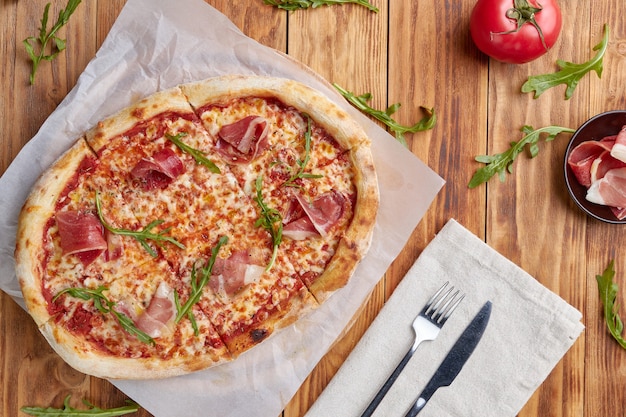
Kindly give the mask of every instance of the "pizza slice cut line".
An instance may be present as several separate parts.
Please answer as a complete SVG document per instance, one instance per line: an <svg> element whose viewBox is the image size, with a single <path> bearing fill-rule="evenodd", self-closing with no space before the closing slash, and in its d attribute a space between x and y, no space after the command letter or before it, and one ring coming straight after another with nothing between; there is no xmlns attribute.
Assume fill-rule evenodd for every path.
<svg viewBox="0 0 626 417"><path fill-rule="evenodd" d="M79 189L47 191L43 185L73 183L66 171L88 176L74 154L52 168L30 195L22 216L40 218L35 227L22 220L16 249L19 279L30 311L47 340L72 366L86 373L109 378L144 378L180 375L233 359L316 307L335 290L345 284L369 245L378 195L367 137L345 114L303 85L286 80L233 76L189 84L155 94L97 124L68 154L87 151L99 164ZM48 297L37 279L39 268L53 266L52 273L70 270L70 265L49 256L42 264L36 235L50 226L50 220L57 208L79 208L98 215L105 237L90 223L84 242L66 242L91 245L82 251L104 251L90 262L76 262L75 281L49 280ZM308 243L301 247L275 239L270 231L259 226L260 206L254 197L259 190L262 202L280 213L280 229L286 216L306 224L307 234L287 239ZM49 302L69 284L85 284L94 297L88 300L78 297L66 315L49 316ZM193 265L201 263L219 236L230 237L214 261L218 267L201 284L192 277ZM133 236L125 231L171 237L166 247L137 240L114 240L111 236ZM232 114L221 103L233 94L245 105ZM205 109L218 110L220 130L206 124ZM56 234L44 250L64 258ZM142 273L132 272L133 266L117 266L136 256ZM63 331L62 322L75 327L75 333ZM208 97L212 97L205 108L195 99ZM117 351L114 356L102 357L102 351ZM76 257L75 248L67 250L66 257ZM91 349L86 344L85 334L95 343ZM57 297L67 301L71 289ZM60 194L73 201L58 203ZM160 263L160 273L148 272ZM259 257L249 255L254 250L264 253ZM145 277L140 287L133 279ZM293 213L290 208L294 202L299 205ZM244 109L248 103L261 107Z"/></svg>

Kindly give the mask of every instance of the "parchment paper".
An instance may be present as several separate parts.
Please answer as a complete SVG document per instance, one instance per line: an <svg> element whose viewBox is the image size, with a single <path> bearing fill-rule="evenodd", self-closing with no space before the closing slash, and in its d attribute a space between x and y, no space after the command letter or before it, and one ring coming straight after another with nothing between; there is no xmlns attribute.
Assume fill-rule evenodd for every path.
<svg viewBox="0 0 626 417"><path fill-rule="evenodd" d="M16 158L0 180L0 287L24 308L23 301L15 275L13 254L18 213L37 177L85 131L100 120L150 94L179 84L225 74L256 74L290 78L304 83L326 94L359 121L373 141L373 151L379 179L381 202L371 249L348 285L330 298L322 307L295 324L278 332L265 342L239 357L236 361L183 377L145 381L111 381L120 389L157 417L221 416L277 416L310 372L340 334L402 248L443 184L443 180L382 129L348 104L328 83L298 62L243 35L233 23L215 9L200 0L128 0L99 51L80 77L75 87Z"/></svg>

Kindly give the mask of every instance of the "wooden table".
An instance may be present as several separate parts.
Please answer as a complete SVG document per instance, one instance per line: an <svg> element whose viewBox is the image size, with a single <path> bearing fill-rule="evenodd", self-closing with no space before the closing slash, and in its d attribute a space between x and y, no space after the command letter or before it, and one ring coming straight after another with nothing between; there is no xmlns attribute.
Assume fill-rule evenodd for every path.
<svg viewBox="0 0 626 417"><path fill-rule="evenodd" d="M540 152L534 160L522 153L503 184L496 179L472 190L466 185L479 164L472 159L479 154L503 152L511 141L521 139L520 127L527 124L536 128L553 125L575 128L590 117L605 110L626 108L624 88L626 36L623 14L624 0L605 0L601 2L561 1L564 19L562 34L555 47L545 56L529 64L515 66L492 61L478 51L469 37L468 24L474 0L439 1L429 0L371 1L381 9L377 14L355 5L325 7L289 13L264 5L262 0L209 0L212 5L227 15L245 34L302 62L327 79L357 93L372 92L371 106L382 109L395 102L403 104L393 118L408 125L422 117L420 106L434 107L440 118L434 130L406 136L411 151L448 181L398 257L381 280L355 324L318 365L283 412L284 417L302 416L317 398L416 258L448 219L452 217L581 311L587 329L523 409L519 416L548 416L624 417L626 413L626 352L606 333L595 278L615 258L622 305L626 303L626 236L624 227L600 223L583 215L570 200L563 182L562 162L569 135L560 135L552 142L539 144ZM20 40L37 33L46 0L4 1L0 7L1 86L0 129L0 173L4 172L19 151L69 91L102 42L126 1L122 0L84 0L60 35L68 40L67 53L41 65L35 86L28 86L29 61ZM5 294L0 293L0 416L18 416L20 405L59 405L66 394L85 398L102 407L122 406L125 396L106 381L85 376L69 368L51 350L28 315ZM537 99L519 90L529 75L554 72L557 58L582 64L593 56L592 48L600 41L604 22L612 29L601 80L594 72L584 77L570 100L564 100L564 86L549 90ZM54 1L50 16L53 21L65 1Z"/></svg>

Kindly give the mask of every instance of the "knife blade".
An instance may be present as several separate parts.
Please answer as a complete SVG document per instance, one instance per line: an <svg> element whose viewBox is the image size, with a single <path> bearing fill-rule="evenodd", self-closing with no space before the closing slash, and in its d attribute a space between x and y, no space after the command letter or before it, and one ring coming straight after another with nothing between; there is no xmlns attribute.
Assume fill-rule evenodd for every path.
<svg viewBox="0 0 626 417"><path fill-rule="evenodd" d="M481 339L490 318L492 303L487 301L469 324L455 343L434 374L408 412L405 417L413 417L419 413L435 392L439 387L449 386L459 373Z"/></svg>

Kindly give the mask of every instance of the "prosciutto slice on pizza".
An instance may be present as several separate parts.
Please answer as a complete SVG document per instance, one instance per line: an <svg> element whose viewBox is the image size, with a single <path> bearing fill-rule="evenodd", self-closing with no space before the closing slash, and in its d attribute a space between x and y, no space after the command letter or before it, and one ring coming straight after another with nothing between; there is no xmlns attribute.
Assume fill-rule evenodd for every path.
<svg viewBox="0 0 626 417"><path fill-rule="evenodd" d="M104 120L85 133L38 181L20 213L16 250L16 269L28 310L52 347L71 365L84 373L107 378L160 378L193 372L233 359L322 304L334 292L346 284L369 247L378 203L378 188L368 137L347 114L323 95L295 81L267 77L229 76L209 79L158 92Z"/></svg>

